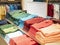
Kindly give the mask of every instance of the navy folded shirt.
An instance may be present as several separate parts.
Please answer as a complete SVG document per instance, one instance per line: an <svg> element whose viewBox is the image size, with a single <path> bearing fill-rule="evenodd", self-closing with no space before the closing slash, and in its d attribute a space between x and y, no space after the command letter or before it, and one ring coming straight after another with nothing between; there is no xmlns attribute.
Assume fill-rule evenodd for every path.
<svg viewBox="0 0 60 45"><path fill-rule="evenodd" d="M8 24L7 23L7 21L5 20L0 20L0 25Z"/></svg>

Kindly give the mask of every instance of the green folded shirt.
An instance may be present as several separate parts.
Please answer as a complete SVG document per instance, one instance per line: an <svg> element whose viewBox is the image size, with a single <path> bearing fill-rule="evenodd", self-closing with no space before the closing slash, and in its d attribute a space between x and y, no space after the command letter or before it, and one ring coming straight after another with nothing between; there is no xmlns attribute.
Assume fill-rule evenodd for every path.
<svg viewBox="0 0 60 45"><path fill-rule="evenodd" d="M17 27L11 24L8 24L0 26L0 33L4 35L10 33L17 31L19 29Z"/></svg>
<svg viewBox="0 0 60 45"><path fill-rule="evenodd" d="M26 13L24 11L20 10L13 10L15 11L7 12L12 16L16 14L23 13Z"/></svg>
<svg viewBox="0 0 60 45"><path fill-rule="evenodd" d="M23 12L25 11L19 10L16 10L8 12L11 16L12 15L16 13Z"/></svg>
<svg viewBox="0 0 60 45"><path fill-rule="evenodd" d="M8 13L12 16L10 17L12 17L16 19L18 19L29 16L30 14L24 12L20 10L16 10L18 11L13 11Z"/></svg>

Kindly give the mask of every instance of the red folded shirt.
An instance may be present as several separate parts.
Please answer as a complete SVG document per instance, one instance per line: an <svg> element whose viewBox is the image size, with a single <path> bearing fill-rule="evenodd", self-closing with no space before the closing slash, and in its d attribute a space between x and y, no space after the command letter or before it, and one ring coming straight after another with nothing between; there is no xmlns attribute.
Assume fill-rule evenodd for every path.
<svg viewBox="0 0 60 45"><path fill-rule="evenodd" d="M24 24L24 28L25 30L29 30L30 29L30 25L41 22L46 19L42 18L43 17L35 17L37 18L33 18L29 20L26 20Z"/></svg>
<svg viewBox="0 0 60 45"><path fill-rule="evenodd" d="M29 37L25 35L23 35L18 37L12 38L11 37L10 44L11 45L38 45L38 43L34 41L34 40Z"/></svg>
<svg viewBox="0 0 60 45"><path fill-rule="evenodd" d="M39 23L36 23L32 25L31 26L29 32L28 31L29 34L34 36L36 33L36 32L41 31L39 29L50 26L52 23L53 25L53 21L51 20L46 20Z"/></svg>

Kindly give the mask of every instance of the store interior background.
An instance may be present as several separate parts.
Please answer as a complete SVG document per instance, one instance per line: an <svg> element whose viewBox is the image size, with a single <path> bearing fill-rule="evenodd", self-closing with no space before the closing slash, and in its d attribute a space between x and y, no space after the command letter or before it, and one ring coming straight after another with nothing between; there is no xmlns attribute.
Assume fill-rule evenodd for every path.
<svg viewBox="0 0 60 45"><path fill-rule="evenodd" d="M48 2L37 2L37 1L33 1L33 0L23 0L21 1L21 5L22 5L22 10L27 11L27 13L29 13L29 14L37 15L37 16L43 17L43 18L51 18L49 16L47 16L47 13L48 13L48 9L47 9L48 8L47 5L48 5ZM53 18L56 18L57 19L60 20L60 4L59 3L53 3L54 6L54 15ZM0 41L1 45L7 45L6 42L2 43L4 40L2 40L2 38L0 37L0 40L2 40L2 41ZM49 44L49 45L57 45L58 44L58 45L60 44L60 42L57 43ZM52 3L49 3L49 4L52 4ZM48 45L48 44L47 45Z"/></svg>

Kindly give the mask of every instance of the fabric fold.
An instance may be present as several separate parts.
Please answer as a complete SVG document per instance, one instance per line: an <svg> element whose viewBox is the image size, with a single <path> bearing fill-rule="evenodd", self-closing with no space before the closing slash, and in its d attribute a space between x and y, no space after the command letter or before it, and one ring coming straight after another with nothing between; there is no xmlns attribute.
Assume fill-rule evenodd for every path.
<svg viewBox="0 0 60 45"><path fill-rule="evenodd" d="M25 21L24 24L24 28L22 29L27 30L29 30L31 25L36 24L34 23L39 23L45 20L44 18L40 17L35 17L37 18L33 18Z"/></svg>
<svg viewBox="0 0 60 45"><path fill-rule="evenodd" d="M29 37L25 35L23 35L18 37L12 38L11 37L10 44L11 45L38 45L38 43L34 41L34 40Z"/></svg>

